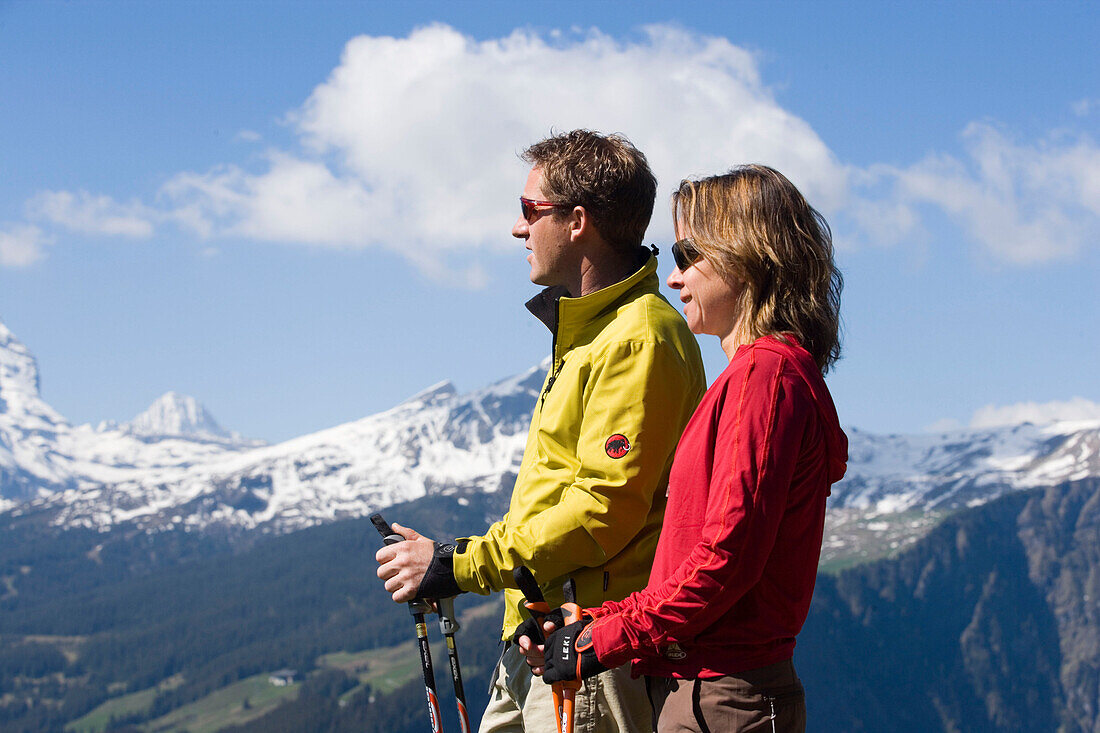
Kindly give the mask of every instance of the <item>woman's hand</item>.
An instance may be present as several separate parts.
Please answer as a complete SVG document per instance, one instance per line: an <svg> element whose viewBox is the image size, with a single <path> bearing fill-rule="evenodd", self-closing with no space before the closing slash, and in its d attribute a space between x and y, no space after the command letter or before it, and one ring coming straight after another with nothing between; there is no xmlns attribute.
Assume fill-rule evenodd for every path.
<svg viewBox="0 0 1100 733"><path fill-rule="evenodd" d="M550 652L545 656L542 666L543 681L547 683L579 681L609 670L599 660L594 649L591 632L592 616L585 616L580 620L567 625L560 630L546 636L546 646Z"/></svg>

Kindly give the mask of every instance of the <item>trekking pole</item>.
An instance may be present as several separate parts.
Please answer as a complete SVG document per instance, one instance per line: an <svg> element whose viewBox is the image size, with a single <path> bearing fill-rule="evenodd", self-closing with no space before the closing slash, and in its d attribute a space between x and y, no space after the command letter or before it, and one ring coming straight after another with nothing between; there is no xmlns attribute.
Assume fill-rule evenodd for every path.
<svg viewBox="0 0 1100 733"><path fill-rule="evenodd" d="M562 733L573 733L573 718L576 692L580 689L581 681L577 680L562 681L562 696L561 719L559 726ZM563 587L563 593L565 602L562 606L564 620L563 627L582 620L581 609L576 602L576 585L574 579L568 578Z"/></svg>
<svg viewBox="0 0 1100 733"><path fill-rule="evenodd" d="M425 614L432 611L431 605L423 599L415 599L407 603L415 624L430 718L433 733L441 733L442 725L436 690L434 674L427 633ZM382 536L385 544L389 545L404 541L404 537L398 535L378 512L370 516L370 520Z"/></svg>
<svg viewBox="0 0 1100 733"><path fill-rule="evenodd" d="M536 643L545 644L545 640L542 627L545 616L551 610L545 600L540 587L529 569L522 565L514 568L513 573L514 580L526 599L525 606L531 614L536 623ZM565 733L563 727L563 683L556 682L552 684L552 693L555 710L555 717L558 733Z"/></svg>
<svg viewBox="0 0 1100 733"><path fill-rule="evenodd" d="M470 733L470 727L455 638L455 633L461 628L454 613L454 597L437 600L440 630L446 640L457 707L462 733Z"/></svg>

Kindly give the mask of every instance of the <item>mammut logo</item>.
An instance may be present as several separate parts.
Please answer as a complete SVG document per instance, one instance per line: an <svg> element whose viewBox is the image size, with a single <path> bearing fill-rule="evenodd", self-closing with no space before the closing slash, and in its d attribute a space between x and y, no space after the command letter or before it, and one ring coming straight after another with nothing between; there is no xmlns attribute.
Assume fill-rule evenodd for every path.
<svg viewBox="0 0 1100 733"><path fill-rule="evenodd" d="M621 434L613 434L605 443L605 450L608 456L614 459L619 459L626 455L630 448L630 444L627 438Z"/></svg>
<svg viewBox="0 0 1100 733"><path fill-rule="evenodd" d="M681 661L687 658L687 652L682 649L677 643L671 643L663 649L663 655L668 659L674 661Z"/></svg>

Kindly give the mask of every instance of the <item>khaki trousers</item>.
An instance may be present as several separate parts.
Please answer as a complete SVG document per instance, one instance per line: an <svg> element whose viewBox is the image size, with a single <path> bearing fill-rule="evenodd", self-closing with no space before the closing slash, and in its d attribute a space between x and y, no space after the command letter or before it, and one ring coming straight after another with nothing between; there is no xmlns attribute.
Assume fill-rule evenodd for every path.
<svg viewBox="0 0 1100 733"><path fill-rule="evenodd" d="M735 675L706 679L679 679L656 677L646 677L649 695L655 712L657 733L804 733L806 721L804 692L791 661L787 661Z"/></svg>
<svg viewBox="0 0 1100 733"><path fill-rule="evenodd" d="M507 643L491 684L489 702L481 722L479 733L555 733L557 729L551 686L534 677L517 645ZM574 727L575 733L652 733L653 714L643 678L631 679L628 664L585 680L576 697Z"/></svg>

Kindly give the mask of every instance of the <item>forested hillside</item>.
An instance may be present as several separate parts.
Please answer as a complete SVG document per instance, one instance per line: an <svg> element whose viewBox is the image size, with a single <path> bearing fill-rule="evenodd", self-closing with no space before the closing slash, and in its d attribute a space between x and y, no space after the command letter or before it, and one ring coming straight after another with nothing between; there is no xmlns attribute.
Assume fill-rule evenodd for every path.
<svg viewBox="0 0 1100 733"><path fill-rule="evenodd" d="M0 603L0 730L60 730L64 723L77 719L108 698L150 688L169 679L142 714L129 714L129 723L154 718L238 680L286 667L312 673L322 653L356 651L398 644L412 637L412 624L405 606L394 604L375 576L374 552L382 545L376 531L366 519L324 525L288 535L256 540L246 549L233 550L228 542L174 535L112 534L77 531L56 533L28 522L5 528L5 536L18 540L0 548L0 574L7 589ZM485 528L489 514L503 511L492 504L494 494L479 505L438 497L389 509L390 515L440 537ZM459 604L459 609L487 599L470 597Z"/></svg>
<svg viewBox="0 0 1100 733"><path fill-rule="evenodd" d="M375 530L363 519L258 540L243 550L228 542L169 536L105 536L71 531L49 539L44 527L3 527L21 542L0 548L0 573L6 590L0 605L0 728L6 731L57 731L76 719L88 726L69 730L153 730L183 730L192 709L217 716L216 693L253 681L253 689L271 690L265 675L284 666L298 670L300 681L271 701L246 696L225 720L240 731L423 731L428 722L407 609L391 602L374 576ZM800 639L795 660L805 683L812 731L1096 731L1100 672L1100 616L1100 481L1088 480L1039 491L1015 494L951 517L903 555L820 578L809 621ZM499 604L478 611L479 598L464 597L460 605L469 620L459 636L468 697L475 720L483 707L489 671L496 657ZM504 508L436 497L387 510L387 515L442 537L483 527ZM444 645L434 647L445 731L455 725Z"/></svg>

